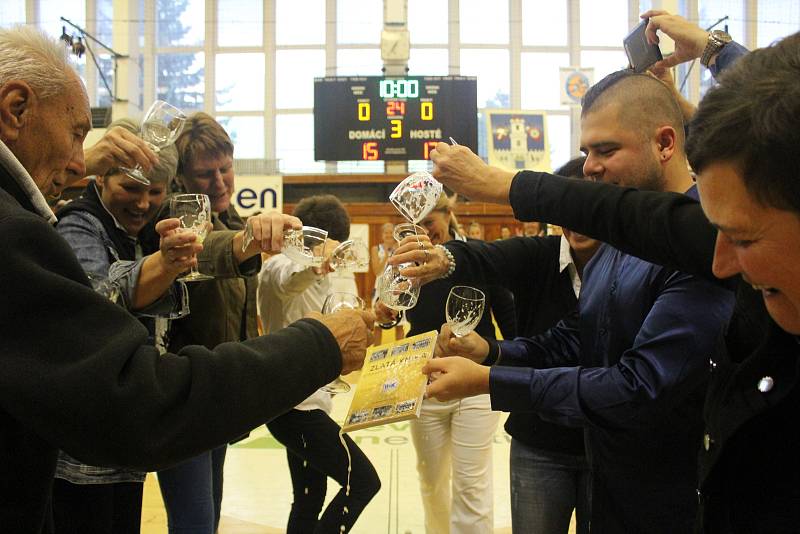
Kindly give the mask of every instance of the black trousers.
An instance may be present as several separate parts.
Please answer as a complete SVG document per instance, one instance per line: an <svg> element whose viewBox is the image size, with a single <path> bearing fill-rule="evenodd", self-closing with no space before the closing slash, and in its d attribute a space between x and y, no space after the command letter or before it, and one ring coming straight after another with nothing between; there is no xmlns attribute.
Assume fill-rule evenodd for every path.
<svg viewBox="0 0 800 534"><path fill-rule="evenodd" d="M352 459L349 496L346 489L348 462L347 454L339 438L340 427L322 410L292 410L268 423L267 427L274 437L286 447L293 488L293 502L287 526L287 534L321 534L349 532L362 511L380 489L380 481L376 471L367 457L349 436L344 436ZM327 476L336 480L342 487L320 517L327 490Z"/></svg>
<svg viewBox="0 0 800 534"><path fill-rule="evenodd" d="M73 484L57 477L54 481L52 496L52 526L56 534L139 534L141 519L143 483L81 484Z"/></svg>

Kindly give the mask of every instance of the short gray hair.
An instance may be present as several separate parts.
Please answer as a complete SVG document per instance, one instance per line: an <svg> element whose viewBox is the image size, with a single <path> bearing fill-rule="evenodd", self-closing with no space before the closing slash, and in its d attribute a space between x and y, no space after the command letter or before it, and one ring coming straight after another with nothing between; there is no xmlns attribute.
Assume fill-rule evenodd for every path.
<svg viewBox="0 0 800 534"><path fill-rule="evenodd" d="M39 98L48 98L64 92L69 79L68 74L72 69L67 57L66 47L36 28L28 26L17 26L9 28L0 28L0 86L14 80L24 81L32 88Z"/></svg>

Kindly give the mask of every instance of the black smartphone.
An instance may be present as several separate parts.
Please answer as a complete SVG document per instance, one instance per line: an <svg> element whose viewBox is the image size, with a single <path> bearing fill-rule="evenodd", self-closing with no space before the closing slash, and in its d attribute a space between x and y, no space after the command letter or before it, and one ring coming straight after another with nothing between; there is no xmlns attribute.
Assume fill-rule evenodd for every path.
<svg viewBox="0 0 800 534"><path fill-rule="evenodd" d="M643 73L655 63L663 59L661 52L657 44L648 44L645 32L649 19L644 19L623 41L624 46L629 62L630 68L637 73Z"/></svg>

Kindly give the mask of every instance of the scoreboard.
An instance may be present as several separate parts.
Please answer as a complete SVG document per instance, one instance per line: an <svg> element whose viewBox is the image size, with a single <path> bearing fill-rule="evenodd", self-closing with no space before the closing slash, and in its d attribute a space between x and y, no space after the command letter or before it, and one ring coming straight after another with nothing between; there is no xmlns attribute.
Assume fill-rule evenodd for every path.
<svg viewBox="0 0 800 534"><path fill-rule="evenodd" d="M449 141L450 136L457 142L477 152L477 82L475 77L459 76L436 76L376 77L336 77L314 78L314 154L316 160L429 160L431 151L439 141Z"/></svg>

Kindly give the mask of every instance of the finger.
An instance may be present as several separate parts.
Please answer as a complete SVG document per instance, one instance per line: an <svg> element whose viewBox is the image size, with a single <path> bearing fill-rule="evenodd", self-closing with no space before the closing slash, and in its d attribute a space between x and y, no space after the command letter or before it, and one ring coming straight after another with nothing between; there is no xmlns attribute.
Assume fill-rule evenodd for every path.
<svg viewBox="0 0 800 534"><path fill-rule="evenodd" d="M123 165L132 167L137 164L141 165L145 171L149 172L158 162L158 156L150 150L142 140L135 136L131 139L118 139L115 149L112 152L115 158L125 164Z"/></svg>
<svg viewBox="0 0 800 534"><path fill-rule="evenodd" d="M650 18L647 25L645 29L645 33L646 39L649 44L658 44L660 40L657 34L657 31L660 27L658 19Z"/></svg>
<svg viewBox="0 0 800 534"><path fill-rule="evenodd" d="M368 330L370 331L374 328L374 324L376 320L376 316L373 312L366 310L355 310L360 316Z"/></svg>
<svg viewBox="0 0 800 534"><path fill-rule="evenodd" d="M667 11L663 10L651 9L641 14L640 17L642 19L649 19L653 17L664 15L668 15L671 14Z"/></svg>
<svg viewBox="0 0 800 534"><path fill-rule="evenodd" d="M438 358L429 360L422 368L422 373L429 375L436 372L445 372L449 365L451 358Z"/></svg>
<svg viewBox="0 0 800 534"><path fill-rule="evenodd" d="M654 68L663 68L667 69L678 65L682 62L680 58L674 54L671 54L663 59L663 60L658 62L653 65Z"/></svg>
<svg viewBox="0 0 800 534"><path fill-rule="evenodd" d="M180 227L181 224L179 219L175 218L169 218L156 222L155 229L158 234L163 237L168 235L173 232Z"/></svg>
<svg viewBox="0 0 800 534"><path fill-rule="evenodd" d="M271 251L280 251L283 245L283 233L285 226L285 217L282 215L270 219L270 241Z"/></svg>

